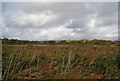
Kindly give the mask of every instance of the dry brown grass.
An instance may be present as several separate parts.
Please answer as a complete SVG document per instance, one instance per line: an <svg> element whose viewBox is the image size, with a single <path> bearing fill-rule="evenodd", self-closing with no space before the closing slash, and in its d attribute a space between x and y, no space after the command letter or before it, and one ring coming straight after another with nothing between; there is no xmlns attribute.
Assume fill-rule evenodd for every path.
<svg viewBox="0 0 120 81"><path fill-rule="evenodd" d="M94 62L95 55L96 56L100 54L106 54L111 57L116 58L119 48L115 46L108 47L110 46L99 46L91 45L93 46L87 45L89 46L83 45L7 45L3 46L3 47L3 61L5 62L3 66L4 66L4 70L7 69L6 64L9 60L14 60L12 66L15 66L15 68L10 69L8 73L6 74L9 74L9 78L27 79L57 79L55 78L64 79L68 78L71 79L81 79L79 78L86 79L102 79L106 76L103 74L96 74L98 73L92 70L91 69L90 63ZM76 61L77 59L81 61L78 62ZM117 78L120 78L118 76L117 74ZM25 67L22 67L23 64ZM118 72L119 75L119 73L117 70L116 73ZM21 67L23 68L21 70ZM7 59L6 61L4 60ZM70 65L69 63L70 61ZM11 72L12 70L12 74ZM20 66L17 66L18 65ZM75 74L72 74L73 73Z"/></svg>

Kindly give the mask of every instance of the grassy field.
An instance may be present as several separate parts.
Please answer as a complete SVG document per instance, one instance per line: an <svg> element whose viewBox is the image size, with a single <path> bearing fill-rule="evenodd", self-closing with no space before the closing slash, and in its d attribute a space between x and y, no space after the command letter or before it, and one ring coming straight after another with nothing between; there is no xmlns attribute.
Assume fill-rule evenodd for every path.
<svg viewBox="0 0 120 81"><path fill-rule="evenodd" d="M3 44L2 49L3 55L2 53L3 67L3 79L120 79L119 56L118 54L119 50L118 46L114 45L109 46L105 45L104 46L96 45L82 45L78 44L66 45L45 45L33 44L29 45L29 44L20 45Z"/></svg>

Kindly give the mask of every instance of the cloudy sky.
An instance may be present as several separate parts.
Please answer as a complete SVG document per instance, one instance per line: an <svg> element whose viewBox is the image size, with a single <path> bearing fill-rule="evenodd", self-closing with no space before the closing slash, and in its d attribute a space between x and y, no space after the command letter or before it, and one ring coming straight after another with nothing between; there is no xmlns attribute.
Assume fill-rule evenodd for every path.
<svg viewBox="0 0 120 81"><path fill-rule="evenodd" d="M3 2L2 5L2 14L3 12L2 19L2 36L3 38L7 37L8 38L12 38L24 40L70 40L89 39L98 39L113 40L117 40L118 38L118 3L116 2Z"/></svg>

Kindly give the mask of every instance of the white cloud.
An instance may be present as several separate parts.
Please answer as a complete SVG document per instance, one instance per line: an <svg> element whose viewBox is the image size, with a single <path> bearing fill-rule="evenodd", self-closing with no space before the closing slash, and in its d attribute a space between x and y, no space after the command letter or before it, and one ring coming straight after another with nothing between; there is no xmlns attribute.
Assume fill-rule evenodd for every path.
<svg viewBox="0 0 120 81"><path fill-rule="evenodd" d="M3 14L4 12L3 21L4 19L3 37L15 38L33 40L65 40L73 39L71 40L80 39L85 39L83 38L92 39L107 39L116 40L118 35L117 16L117 3L51 3L47 2L49 3L4 3L3 6Z"/></svg>
<svg viewBox="0 0 120 81"><path fill-rule="evenodd" d="M14 23L22 27L27 26L30 24L31 25L34 27L41 27L41 26L46 24L47 23L51 22L52 21L56 21L54 20L58 17L53 13L51 12L53 11L46 11L44 12L43 12L39 14L29 14L23 13L19 14L22 15L16 18L18 19L12 19L13 23Z"/></svg>

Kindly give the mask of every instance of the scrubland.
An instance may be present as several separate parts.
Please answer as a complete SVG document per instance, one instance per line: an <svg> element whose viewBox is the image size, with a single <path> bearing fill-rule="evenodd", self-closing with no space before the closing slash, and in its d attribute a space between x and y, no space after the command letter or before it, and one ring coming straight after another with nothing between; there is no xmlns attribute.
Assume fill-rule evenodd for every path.
<svg viewBox="0 0 120 81"><path fill-rule="evenodd" d="M8 79L42 79L40 80L49 79L120 79L120 67L119 65L120 63L119 46L115 45L98 45L94 44L90 45L78 44L69 44L71 45L63 44L59 45L55 44L50 45L28 44L22 44L17 45L13 44L14 45L8 44L3 44L2 48L2 52L3 72L3 79L7 80Z"/></svg>

